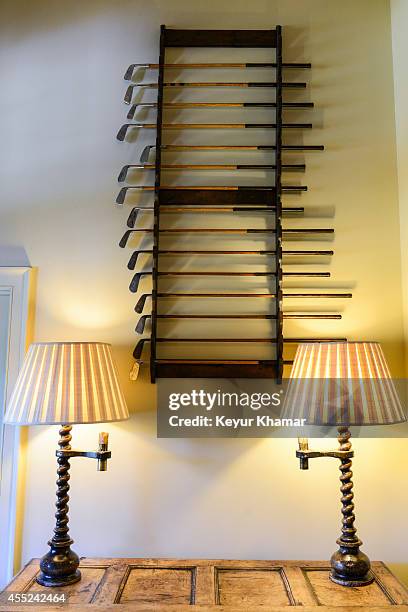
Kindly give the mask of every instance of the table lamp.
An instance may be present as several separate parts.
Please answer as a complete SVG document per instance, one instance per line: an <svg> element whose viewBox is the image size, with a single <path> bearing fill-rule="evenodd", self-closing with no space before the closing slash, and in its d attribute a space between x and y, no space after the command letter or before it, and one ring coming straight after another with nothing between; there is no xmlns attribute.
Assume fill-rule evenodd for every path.
<svg viewBox="0 0 408 612"><path fill-rule="evenodd" d="M108 446L108 433L99 433L99 450L90 452L73 450L70 445L72 424L102 423L127 419L129 414L119 383L110 344L81 342L32 343L28 351L7 408L4 422L16 425L45 425L60 424L57 458L57 494L54 535L49 542L50 550L40 561L40 573L36 579L39 584L49 587L60 587L80 581L79 557L70 547L73 542L69 535L68 521L69 481L70 458L79 456L97 459L97 469L105 472L107 468L107 461L111 456Z"/></svg>
<svg viewBox="0 0 408 612"><path fill-rule="evenodd" d="M331 581L349 587L369 585L374 579L367 555L360 551L361 542L357 535L353 501L352 458L350 426L399 424L406 419L380 345L376 342L322 342L301 344L297 349L285 397L282 416L289 418L305 418L307 425L337 426L339 449L325 452L309 450L307 438L299 438L299 449L296 454L300 460L300 469L309 469L309 459L320 457L333 457L340 460L341 499L343 516L341 534L337 542L339 548L331 558Z"/></svg>

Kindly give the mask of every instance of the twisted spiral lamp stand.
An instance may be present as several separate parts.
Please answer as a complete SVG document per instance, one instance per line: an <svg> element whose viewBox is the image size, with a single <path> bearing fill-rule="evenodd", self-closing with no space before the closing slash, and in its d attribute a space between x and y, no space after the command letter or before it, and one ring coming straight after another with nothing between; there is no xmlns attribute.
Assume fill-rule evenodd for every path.
<svg viewBox="0 0 408 612"><path fill-rule="evenodd" d="M56 521L53 538L48 542L51 550L41 559L40 566L41 571L36 580L40 585L48 587L60 587L72 584L81 579L81 574L78 569L79 563L79 556L70 548L73 542L69 534L68 519L69 483L70 458L80 456L98 459L98 471L107 471L107 459L111 458L111 453L108 449L108 433L99 434L99 451L75 451L70 448L72 425L61 425L59 432L60 438L58 444L59 448L56 452L58 466L57 471L57 496L55 517Z"/></svg>
<svg viewBox="0 0 408 612"><path fill-rule="evenodd" d="M355 518L353 498L354 498L351 466L354 453L351 449L351 444L350 440L351 434L348 427L340 426L338 430L339 449L335 451L320 452L308 449L308 443L306 439L299 439L299 449L295 454L300 460L300 469L309 469L309 459L320 457L332 457L340 459L340 470L342 514L342 532L340 538L336 541L340 548L331 556L331 568L330 579L334 582L343 586L352 587L369 585L373 582L374 576L370 569L370 559L358 548L363 544L357 536L357 531L354 525Z"/></svg>

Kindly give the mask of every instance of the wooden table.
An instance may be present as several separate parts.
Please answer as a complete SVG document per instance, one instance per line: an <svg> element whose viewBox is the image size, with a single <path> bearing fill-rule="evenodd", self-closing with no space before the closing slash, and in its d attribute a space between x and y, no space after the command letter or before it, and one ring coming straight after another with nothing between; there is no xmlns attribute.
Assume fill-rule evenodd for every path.
<svg viewBox="0 0 408 612"><path fill-rule="evenodd" d="M393 606L393 610L408 610L408 591L382 562L373 562L375 582L367 587L345 588L330 582L328 563L315 561L273 561L133 559L82 558L81 563L82 581L57 591L66 593L69 598L68 605L30 605L31 609L47 611L61 610L103 610L107 612L156 611L162 611L171 606L178 612L184 612L194 606L201 612L213 610L246 611L266 610L273 612L281 611L290 606L302 606L302 612L322 610L336 612L356 609L373 612ZM42 593L56 592L52 589L46 589L35 582L39 560L35 558L15 577L2 594L3 601L7 592ZM1 603L0 611L27 611L28 605Z"/></svg>

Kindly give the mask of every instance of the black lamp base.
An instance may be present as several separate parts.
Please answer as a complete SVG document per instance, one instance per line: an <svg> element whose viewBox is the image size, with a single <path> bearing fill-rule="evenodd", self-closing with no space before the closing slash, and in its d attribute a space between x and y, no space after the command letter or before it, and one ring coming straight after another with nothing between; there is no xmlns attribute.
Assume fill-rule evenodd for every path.
<svg viewBox="0 0 408 612"><path fill-rule="evenodd" d="M52 541L49 542L50 550L41 560L40 565L41 572L36 579L37 583L43 586L50 587L61 587L75 583L81 579L81 574L78 569L79 563L79 557L70 547L71 539L63 545L57 545Z"/></svg>
<svg viewBox="0 0 408 612"><path fill-rule="evenodd" d="M356 587L365 586L371 584L375 578L370 568L370 561L366 554L359 549L361 542L357 537L354 543L346 543L342 540L338 540L339 548L332 556L331 561L331 568L330 579L337 584L348 587Z"/></svg>
<svg viewBox="0 0 408 612"><path fill-rule="evenodd" d="M61 587L73 584L81 580L81 574L78 569L74 574L68 575L62 579L52 576L46 575L42 571L36 579L36 582L41 585L47 587Z"/></svg>
<svg viewBox="0 0 408 612"><path fill-rule="evenodd" d="M349 587L357 587L366 586L370 584L374 581L374 576L370 570L366 575L359 578L353 579L346 578L334 571L332 571L329 576L331 581L342 586Z"/></svg>

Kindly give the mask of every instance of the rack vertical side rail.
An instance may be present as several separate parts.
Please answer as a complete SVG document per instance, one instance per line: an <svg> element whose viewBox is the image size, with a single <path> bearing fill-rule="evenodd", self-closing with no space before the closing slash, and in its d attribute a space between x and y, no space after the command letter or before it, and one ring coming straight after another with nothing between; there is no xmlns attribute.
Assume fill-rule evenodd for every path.
<svg viewBox="0 0 408 612"><path fill-rule="evenodd" d="M281 181L282 159L282 49L282 28L278 25L276 28L276 121L275 144L276 149L275 160L275 189L274 198L276 219L275 224L276 231L275 238L276 260L276 315L277 319L276 324L276 363L277 361L276 373L277 381L281 382L283 375L283 313L282 270L282 207L281 194L282 190Z"/></svg>
<svg viewBox="0 0 408 612"><path fill-rule="evenodd" d="M155 171L154 198L154 209L153 213L154 217L153 232L152 289L151 335L151 353L150 366L151 380L154 384L156 377L157 328L157 305L158 283L158 270L160 226L160 197L161 175L161 155L162 135L163 101L164 67L165 57L165 43L166 29L165 25L161 25L160 32L159 68L158 79L157 115L156 128L156 148Z"/></svg>

